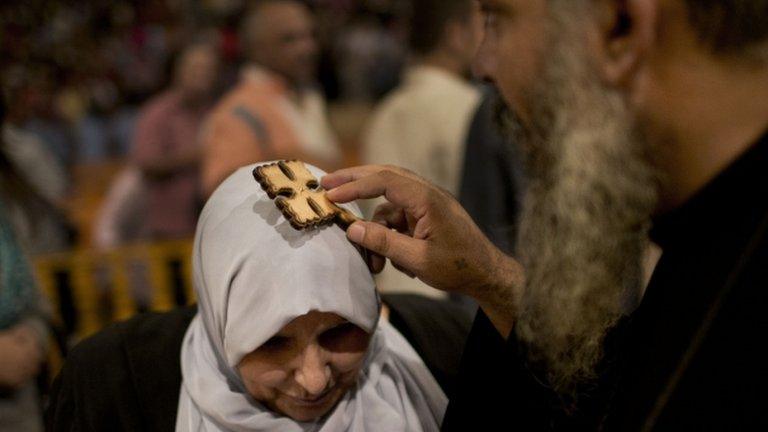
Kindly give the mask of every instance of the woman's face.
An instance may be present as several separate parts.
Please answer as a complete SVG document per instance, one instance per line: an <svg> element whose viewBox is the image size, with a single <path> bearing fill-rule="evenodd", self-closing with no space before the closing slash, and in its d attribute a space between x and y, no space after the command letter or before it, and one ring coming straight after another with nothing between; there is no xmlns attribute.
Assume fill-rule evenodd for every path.
<svg viewBox="0 0 768 432"><path fill-rule="evenodd" d="M330 411L355 382L362 366L370 338L368 333L334 313L312 311L293 320L261 346L244 357L237 367L249 394L269 408L298 421L310 421L318 418Z"/></svg>

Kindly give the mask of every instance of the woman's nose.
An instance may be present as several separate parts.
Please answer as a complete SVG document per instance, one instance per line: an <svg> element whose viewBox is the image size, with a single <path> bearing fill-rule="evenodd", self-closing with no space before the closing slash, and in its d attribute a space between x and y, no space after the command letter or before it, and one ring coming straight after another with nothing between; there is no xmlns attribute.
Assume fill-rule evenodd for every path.
<svg viewBox="0 0 768 432"><path fill-rule="evenodd" d="M310 395L319 395L329 387L329 382L331 378L331 373L330 368L320 347L316 345L310 345L304 351L298 367L295 374L295 381Z"/></svg>

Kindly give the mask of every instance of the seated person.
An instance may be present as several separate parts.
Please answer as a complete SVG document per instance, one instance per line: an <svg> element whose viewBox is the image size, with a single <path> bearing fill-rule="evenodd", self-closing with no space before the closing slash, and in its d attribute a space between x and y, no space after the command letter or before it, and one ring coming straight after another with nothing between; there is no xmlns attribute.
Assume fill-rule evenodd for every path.
<svg viewBox="0 0 768 432"><path fill-rule="evenodd" d="M139 324L122 324L122 330L108 329L73 351L54 387L47 418L49 430L95 429L100 430L201 430L438 431L447 403L446 396L414 349L387 320L379 320L380 304L370 272L356 249L346 240L345 232L334 226L308 231L295 231L251 176L252 166L238 170L214 192L199 220L192 263L199 310L180 342L173 341L190 319L177 314L160 328L146 320ZM181 378L167 358L180 358ZM159 339L166 347L157 349Z"/></svg>

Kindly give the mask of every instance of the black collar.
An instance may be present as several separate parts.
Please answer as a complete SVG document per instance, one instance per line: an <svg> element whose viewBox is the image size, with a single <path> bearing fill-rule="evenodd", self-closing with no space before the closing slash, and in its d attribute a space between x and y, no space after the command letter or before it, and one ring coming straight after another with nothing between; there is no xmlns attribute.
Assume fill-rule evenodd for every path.
<svg viewBox="0 0 768 432"><path fill-rule="evenodd" d="M650 238L664 249L680 244L695 245L713 238L738 236L742 231L749 232L768 211L768 132L734 162L685 203L679 207L655 218Z"/></svg>

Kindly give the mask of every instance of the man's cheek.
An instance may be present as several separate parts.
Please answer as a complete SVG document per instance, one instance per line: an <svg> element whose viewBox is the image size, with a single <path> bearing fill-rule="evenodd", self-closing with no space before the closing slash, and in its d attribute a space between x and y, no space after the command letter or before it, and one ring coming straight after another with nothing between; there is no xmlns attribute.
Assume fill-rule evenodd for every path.
<svg viewBox="0 0 768 432"><path fill-rule="evenodd" d="M520 116L527 116L528 109L525 105L521 96L522 90L516 85L518 80L514 72L510 72L508 68L506 73L505 73L502 80L501 78L497 83L497 87L506 105Z"/></svg>
<svg viewBox="0 0 768 432"><path fill-rule="evenodd" d="M496 84L503 98L507 104L526 124L530 122L531 102L527 96L531 94L541 76L538 66L538 59L531 57L529 62L523 62L521 58L516 57L513 55L506 55L499 58L499 78Z"/></svg>

